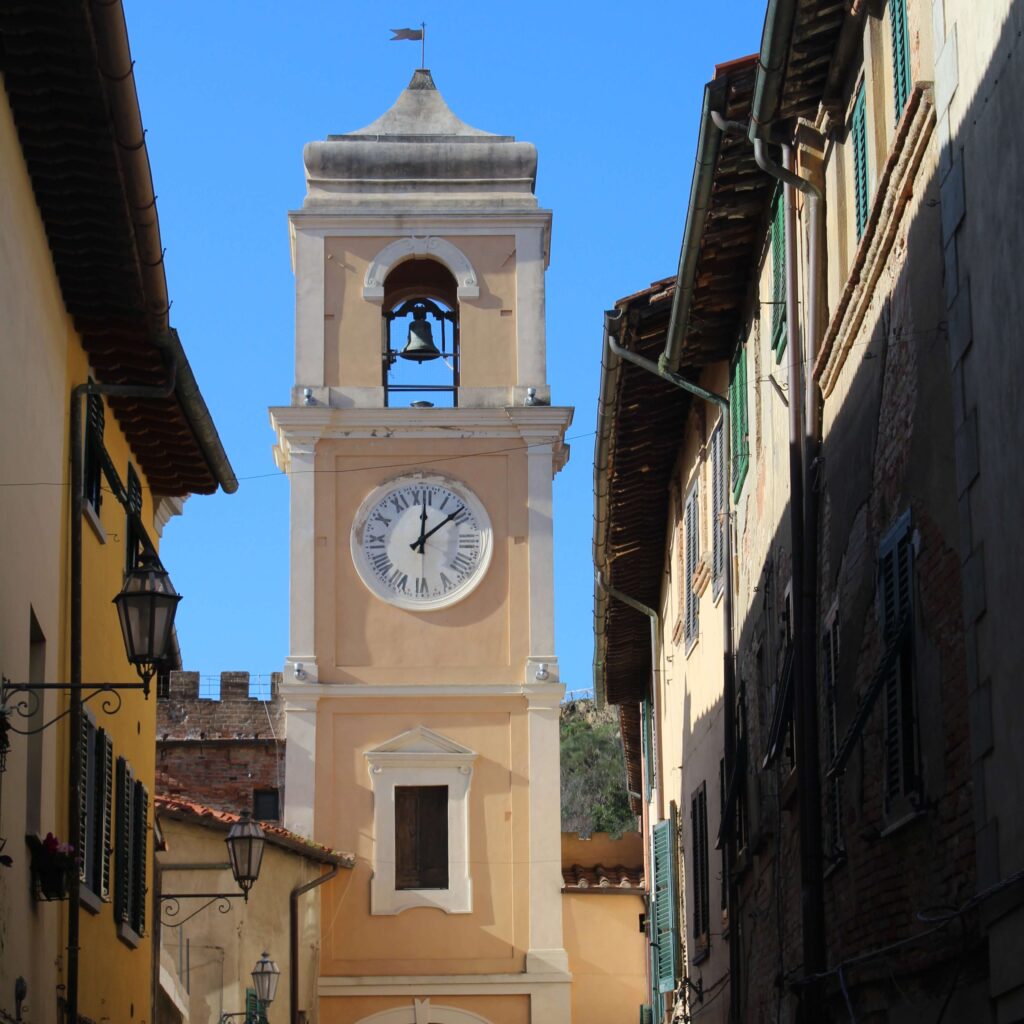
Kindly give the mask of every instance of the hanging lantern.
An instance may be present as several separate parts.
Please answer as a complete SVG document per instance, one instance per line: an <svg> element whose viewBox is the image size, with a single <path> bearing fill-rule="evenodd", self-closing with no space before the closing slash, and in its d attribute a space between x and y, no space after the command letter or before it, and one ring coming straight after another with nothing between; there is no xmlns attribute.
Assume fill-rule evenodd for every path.
<svg viewBox="0 0 1024 1024"><path fill-rule="evenodd" d="M280 970L276 962L270 960L268 953L264 951L261 958L257 963L251 974L257 998L263 1006L270 1004L275 998L280 974Z"/></svg>
<svg viewBox="0 0 1024 1024"><path fill-rule="evenodd" d="M126 573L122 590L113 600L116 604L128 660L134 666L147 686L158 665L165 660L170 650L172 630L177 606L181 598L175 591L168 575L154 553L143 557L142 564Z"/></svg>
<svg viewBox="0 0 1024 1024"><path fill-rule="evenodd" d="M260 825L251 820L248 812L243 812L239 821L233 825L225 841L227 845L233 876L240 887L247 903L249 891L259 875L265 842L265 834Z"/></svg>

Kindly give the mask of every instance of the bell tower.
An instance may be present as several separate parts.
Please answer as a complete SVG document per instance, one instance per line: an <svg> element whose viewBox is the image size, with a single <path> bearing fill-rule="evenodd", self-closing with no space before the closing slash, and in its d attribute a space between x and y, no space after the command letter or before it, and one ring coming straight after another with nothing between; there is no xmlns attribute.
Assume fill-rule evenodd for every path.
<svg viewBox="0 0 1024 1024"><path fill-rule="evenodd" d="M285 824L294 831L357 856L351 876L323 888L319 1020L333 1024L471 1024L568 1024L570 979L562 934L561 903L558 709L562 694L553 631L552 479L569 456L563 439L573 411L549 404L543 295L552 217L535 199L536 147L471 127L450 111L427 70L420 69L391 108L369 126L304 147L307 195L289 219L296 292L295 376L290 405L271 409L277 465L289 476L291 492L290 646L282 689L287 713Z"/></svg>

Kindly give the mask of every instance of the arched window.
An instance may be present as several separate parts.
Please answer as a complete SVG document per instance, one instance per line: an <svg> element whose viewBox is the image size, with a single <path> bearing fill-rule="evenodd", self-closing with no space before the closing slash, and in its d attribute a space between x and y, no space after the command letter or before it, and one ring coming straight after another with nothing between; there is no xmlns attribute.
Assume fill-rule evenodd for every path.
<svg viewBox="0 0 1024 1024"><path fill-rule="evenodd" d="M434 259L412 257L393 266L384 280L382 312L384 320L383 380L386 405L423 408L433 406L453 407L458 405L459 354L458 283L446 266Z"/></svg>

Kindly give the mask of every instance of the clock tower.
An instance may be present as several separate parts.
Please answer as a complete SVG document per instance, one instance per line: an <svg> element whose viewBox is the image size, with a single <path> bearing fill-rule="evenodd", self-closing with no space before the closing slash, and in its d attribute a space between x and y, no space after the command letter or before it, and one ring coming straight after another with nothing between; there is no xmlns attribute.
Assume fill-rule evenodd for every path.
<svg viewBox="0 0 1024 1024"><path fill-rule="evenodd" d="M468 126L450 111L427 71L420 69L389 111L365 128L305 146L307 195L289 219L296 290L295 378L290 405L271 409L277 465L289 476L291 492L290 647L282 689L287 713L285 825L327 846L355 852L356 868L322 889L321 940L318 969L319 1021L333 1024L569 1024L570 978L562 935L559 782L559 675L553 633L552 480L569 455L563 439L572 410L552 406L546 377L544 287L552 217L535 199L536 147Z"/></svg>

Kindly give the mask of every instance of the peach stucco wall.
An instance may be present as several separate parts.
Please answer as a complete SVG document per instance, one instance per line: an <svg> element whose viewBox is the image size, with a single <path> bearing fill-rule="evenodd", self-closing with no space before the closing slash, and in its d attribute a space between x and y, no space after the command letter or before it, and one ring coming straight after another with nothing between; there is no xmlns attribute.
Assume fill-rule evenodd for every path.
<svg viewBox="0 0 1024 1024"><path fill-rule="evenodd" d="M325 240L324 294L324 360L325 382L328 386L379 387L382 383L381 345L383 328L382 306L364 299L362 293L367 268L379 252L395 239L388 237L332 237ZM480 295L476 298L459 301L461 337L461 384L466 387L505 386L516 383L516 248L514 235L484 236L453 236L445 238L463 252L476 272Z"/></svg>
<svg viewBox="0 0 1024 1024"><path fill-rule="evenodd" d="M323 440L317 447L316 518L316 651L320 682L430 684L519 682L529 647L529 608L526 455L506 440L382 440ZM399 609L373 597L357 576L350 551L350 530L359 505L374 487L404 472L416 469L451 477L471 487L486 508L494 534L494 554L485 578L470 596L446 610L415 613Z"/></svg>
<svg viewBox="0 0 1024 1024"><path fill-rule="evenodd" d="M529 807L527 786L528 746L525 699L517 698L437 698L397 701L393 698L349 697L321 699L318 708L318 741L316 839L333 848L354 851L358 860L349 880L325 886L322 916L323 930L322 975L399 975L512 973L522 971L528 938ZM420 724L476 751L469 794L469 852L473 899L471 914L450 914L435 908L413 908L396 915L370 915L369 895L373 849L373 794L364 752Z"/></svg>

